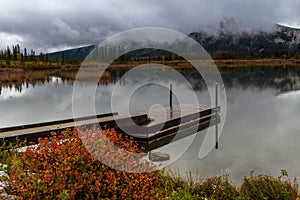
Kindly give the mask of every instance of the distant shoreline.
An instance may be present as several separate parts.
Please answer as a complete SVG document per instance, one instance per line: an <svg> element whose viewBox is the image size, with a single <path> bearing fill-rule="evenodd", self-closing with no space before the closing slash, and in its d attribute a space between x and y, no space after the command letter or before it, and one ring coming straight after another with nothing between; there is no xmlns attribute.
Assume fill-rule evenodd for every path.
<svg viewBox="0 0 300 200"><path fill-rule="evenodd" d="M286 67L300 67L300 59L264 59L242 60L237 60L233 59L231 60L214 60L214 61L218 68L225 67L281 67L279 66ZM64 69L68 70L77 69L80 67L80 64L74 64L54 65L50 65L47 63L43 64L39 63L38 65L24 66L16 66L0 67L0 72L20 72L30 70L30 71L39 70L55 70ZM148 64L152 63L152 64L156 63L174 67L175 68L180 68L191 67L191 64L185 61L161 61L141 62L119 63L112 63L109 67L116 68L129 67L134 67L139 65ZM203 65L205 68L206 63L211 63L211 61L194 61L199 64L199 66Z"/></svg>
<svg viewBox="0 0 300 200"><path fill-rule="evenodd" d="M289 66L300 67L300 59L256 59L252 60L216 60L215 62L218 67L258 67L260 66L265 67L284 66L282 67Z"/></svg>

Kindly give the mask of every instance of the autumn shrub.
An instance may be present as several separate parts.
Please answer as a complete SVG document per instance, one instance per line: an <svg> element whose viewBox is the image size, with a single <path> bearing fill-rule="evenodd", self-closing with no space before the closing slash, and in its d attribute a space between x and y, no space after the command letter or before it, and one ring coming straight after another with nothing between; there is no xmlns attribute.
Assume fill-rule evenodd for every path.
<svg viewBox="0 0 300 200"><path fill-rule="evenodd" d="M136 142L128 137L128 135L118 134L114 131L109 130L103 131L98 130L96 127L91 128L93 129L77 130L78 134L83 142L85 147L92 155L103 163L111 167L122 171L133 172L140 172L151 171L155 170L154 166L151 166L149 162L142 162L147 155L147 153L143 153L143 149L138 146Z"/></svg>
<svg viewBox="0 0 300 200"><path fill-rule="evenodd" d="M23 199L97 199L101 198L114 199L152 199L160 197L165 194L163 183L159 178L159 172L155 171L148 173L129 173L121 170L117 170L109 167L98 160L87 149L91 150L102 149L98 155L106 155L106 158L112 156L110 160L122 170L122 166L129 165L130 169L132 160L131 155L139 150L137 144L129 138L117 133L113 130L107 130L103 131L94 127L86 130L81 129L69 130L64 131L61 135L39 140L37 147L30 147L24 152L14 158L11 165L9 172L11 180L11 193L16 195ZM121 158L115 155L119 153L120 149L127 150L126 156ZM118 145L119 148L113 148L104 144L114 145ZM85 145L82 144L79 134L85 141ZM150 168L153 167L146 163L144 165Z"/></svg>

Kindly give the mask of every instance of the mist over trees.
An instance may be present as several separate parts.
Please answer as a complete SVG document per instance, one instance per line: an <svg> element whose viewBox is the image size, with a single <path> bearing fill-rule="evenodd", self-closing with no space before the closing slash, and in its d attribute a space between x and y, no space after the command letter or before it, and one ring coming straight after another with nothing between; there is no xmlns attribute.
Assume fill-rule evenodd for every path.
<svg viewBox="0 0 300 200"><path fill-rule="evenodd" d="M190 33L189 36L193 38L201 44L211 55L215 59L252 59L275 58L300 58L300 30L295 29L283 26L277 24L273 32L269 32L257 31L252 33L244 32L240 32L237 24L233 18L227 18L220 22L219 28L217 34L212 34L205 32L198 32Z"/></svg>

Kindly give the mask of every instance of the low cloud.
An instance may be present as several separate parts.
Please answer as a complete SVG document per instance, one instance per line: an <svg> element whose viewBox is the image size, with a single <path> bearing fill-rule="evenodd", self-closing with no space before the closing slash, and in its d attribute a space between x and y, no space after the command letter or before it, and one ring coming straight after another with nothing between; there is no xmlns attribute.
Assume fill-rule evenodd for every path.
<svg viewBox="0 0 300 200"><path fill-rule="evenodd" d="M275 23L279 22L296 26L300 25L300 0L231 0L190 0L184 1L178 0L152 1L130 0L116 1L118 0L104 1L93 0L89 1L75 0L66 0L62 1L58 0L45 1L31 0L26 1L18 0L2 0L0 10L0 48L4 48L7 44L11 45L17 42L24 46L42 51L47 51L90 44L97 44L110 35L122 31L132 28L150 26L156 26L174 29L186 33L203 30L208 31L216 31L220 21L226 17L235 19L241 31L251 31L261 29L266 31L271 30Z"/></svg>

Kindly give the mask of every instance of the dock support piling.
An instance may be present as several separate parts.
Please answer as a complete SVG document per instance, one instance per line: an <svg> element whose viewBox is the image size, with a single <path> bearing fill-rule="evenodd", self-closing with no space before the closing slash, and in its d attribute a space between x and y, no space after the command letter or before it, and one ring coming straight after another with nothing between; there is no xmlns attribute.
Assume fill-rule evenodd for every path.
<svg viewBox="0 0 300 200"><path fill-rule="evenodd" d="M219 143L218 140L218 126L219 114L217 109L218 107L218 83L216 83L215 88L215 100L216 114L216 118L215 133L215 143L216 141L215 146L215 147L217 150L219 145L217 144Z"/></svg>
<svg viewBox="0 0 300 200"><path fill-rule="evenodd" d="M170 84L170 93L169 97L170 95L169 99L170 111L170 117L173 118L173 108L172 95L173 97L172 92L173 94L172 89L172 84Z"/></svg>
<svg viewBox="0 0 300 200"><path fill-rule="evenodd" d="M172 92L173 94L172 89L172 83L170 83L170 109L172 109L173 105L173 104L172 95L173 97Z"/></svg>
<svg viewBox="0 0 300 200"><path fill-rule="evenodd" d="M173 107L172 102L172 84L170 84L170 92L169 101L170 109L172 109L172 105Z"/></svg>

